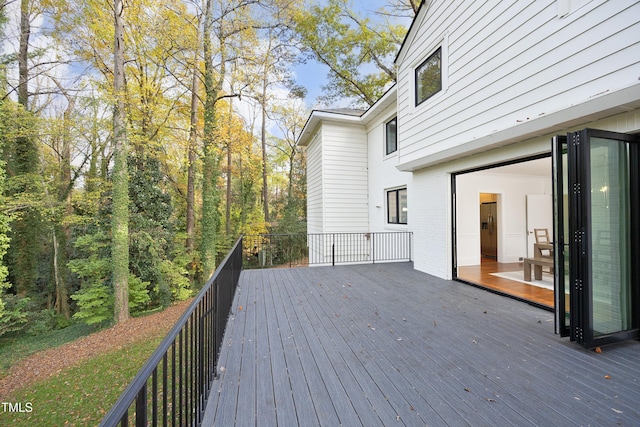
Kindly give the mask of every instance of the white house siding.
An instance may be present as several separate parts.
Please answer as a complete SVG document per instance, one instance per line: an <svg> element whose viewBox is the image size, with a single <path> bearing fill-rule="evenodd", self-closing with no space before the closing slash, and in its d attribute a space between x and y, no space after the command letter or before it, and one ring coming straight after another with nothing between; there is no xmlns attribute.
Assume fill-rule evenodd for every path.
<svg viewBox="0 0 640 427"><path fill-rule="evenodd" d="M410 225L414 235L414 267L418 270L446 279L452 279L452 234L451 174L507 161L550 152L551 139L554 134L564 134L587 127L624 133L640 133L640 110L635 110L565 129L547 135L467 157L418 170L413 173L412 192L409 199Z"/></svg>
<svg viewBox="0 0 640 427"><path fill-rule="evenodd" d="M411 204L411 184L412 174L408 172L402 172L397 169L397 152L386 156L386 123L396 116L396 105L394 104L379 113L368 125L367 129L368 149L368 166L369 198L368 202L369 208L369 231L380 232L407 231L408 225L387 224L386 190L407 187L408 203ZM412 222L411 212L408 211L408 222Z"/></svg>
<svg viewBox="0 0 640 427"><path fill-rule="evenodd" d="M314 136L312 141L308 146L306 152L307 164L307 227L308 233L323 233L323 185L322 154L323 156L322 134L320 130Z"/></svg>
<svg viewBox="0 0 640 427"><path fill-rule="evenodd" d="M368 192L367 173L367 144L365 127L361 125L338 124L325 121L322 125L322 141L323 205L324 223L323 232L328 233L353 232L368 232L368 209L367 196Z"/></svg>
<svg viewBox="0 0 640 427"><path fill-rule="evenodd" d="M638 68L640 61L640 3L628 0L605 1L593 0L563 17L558 17L558 5L556 0L475 2L460 0L433 0L427 9L425 19L418 21L399 56L398 107L399 162L407 171L429 158L450 159L461 153L476 152L553 131L562 126L578 125L590 121L579 116L586 114L598 115L598 108L610 108L620 92L633 98L640 87ZM416 107L414 95L414 69L441 44L443 48L444 87L442 91ZM509 133L510 140L500 137L501 133Z"/></svg>

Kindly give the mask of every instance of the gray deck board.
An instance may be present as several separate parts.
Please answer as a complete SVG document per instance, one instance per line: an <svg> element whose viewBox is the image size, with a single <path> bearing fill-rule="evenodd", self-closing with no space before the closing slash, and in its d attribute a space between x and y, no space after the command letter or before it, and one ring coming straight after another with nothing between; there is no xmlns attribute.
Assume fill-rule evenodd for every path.
<svg viewBox="0 0 640 427"><path fill-rule="evenodd" d="M212 388L203 425L235 426L308 425L408 425L450 426L465 425L609 425L640 426L640 341L604 347L602 355L586 350L554 334L552 313L460 283L442 280L413 270L409 263L289 269L243 271L220 357L219 367L224 367Z"/></svg>

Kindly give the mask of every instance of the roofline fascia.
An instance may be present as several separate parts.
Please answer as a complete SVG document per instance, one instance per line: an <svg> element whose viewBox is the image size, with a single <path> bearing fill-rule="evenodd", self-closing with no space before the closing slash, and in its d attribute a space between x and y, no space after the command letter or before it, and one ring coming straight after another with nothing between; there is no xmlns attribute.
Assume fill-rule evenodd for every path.
<svg viewBox="0 0 640 427"><path fill-rule="evenodd" d="M320 122L325 121L363 125L362 119L362 115L358 116L351 115L320 110L312 110L312 111L303 128L298 141L298 145L302 146L306 146L308 145L307 141L310 137L312 133Z"/></svg>
<svg viewBox="0 0 640 427"><path fill-rule="evenodd" d="M399 49L394 60L394 64L397 64L398 60L403 53L405 48L408 43L409 38L413 36L413 32L415 29L416 23L420 18L422 12L424 8L425 14L431 5L432 0L423 0L420 5L414 17Z"/></svg>
<svg viewBox="0 0 640 427"><path fill-rule="evenodd" d="M386 105L386 101L393 96L396 98L396 107L397 105L397 85L395 82L372 106L368 108L362 116L362 121L365 125L376 115L381 105L385 108L389 106Z"/></svg>

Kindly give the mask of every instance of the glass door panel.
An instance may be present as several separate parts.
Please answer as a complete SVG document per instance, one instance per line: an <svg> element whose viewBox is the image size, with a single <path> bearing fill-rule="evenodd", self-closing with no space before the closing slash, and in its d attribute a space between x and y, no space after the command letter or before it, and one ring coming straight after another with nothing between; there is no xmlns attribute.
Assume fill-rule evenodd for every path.
<svg viewBox="0 0 640 427"><path fill-rule="evenodd" d="M638 338L639 316L639 280L638 267L633 265L632 260L639 257L640 228L631 219L639 217L639 185L637 181L639 167L637 137L629 135L588 129L568 135L567 157L569 192L569 234L563 237L568 240L570 252L569 275L570 299L569 321L571 339L589 348L620 340Z"/></svg>
<svg viewBox="0 0 640 427"><path fill-rule="evenodd" d="M590 141L590 171L591 191L590 195L591 231L591 293L593 338L631 329L631 275L629 230L630 224L629 158L628 142L592 137Z"/></svg>

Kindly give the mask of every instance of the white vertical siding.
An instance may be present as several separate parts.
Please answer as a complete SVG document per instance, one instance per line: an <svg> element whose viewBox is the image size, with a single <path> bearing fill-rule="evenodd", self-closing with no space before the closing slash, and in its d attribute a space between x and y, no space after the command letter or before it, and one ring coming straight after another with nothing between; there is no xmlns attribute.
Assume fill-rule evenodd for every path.
<svg viewBox="0 0 640 427"><path fill-rule="evenodd" d="M307 173L307 233L321 233L324 231L323 222L323 172L322 153L323 149L322 144L322 135L319 130L307 148L307 157L306 161Z"/></svg>
<svg viewBox="0 0 640 427"><path fill-rule="evenodd" d="M639 86L638 69L640 61L640 2L629 0L604 1L593 0L562 18L558 18L558 6L556 0L475 2L459 0L433 0L424 20L418 24L415 35L399 56L398 111L400 150L400 164L413 162L509 129L515 129L513 135L517 137L519 128L529 138L533 121L540 124L542 133L562 123L551 124L545 116L556 115L568 121L580 112L575 106L589 102L590 108L599 108L594 101L603 96ZM446 86L442 92L416 107L413 86L415 67L443 42L447 72ZM488 147L501 142L488 140Z"/></svg>
<svg viewBox="0 0 640 427"><path fill-rule="evenodd" d="M365 126L340 123L323 122L322 127L322 152L323 194L324 232L368 232L368 222L367 143Z"/></svg>

